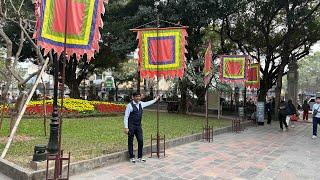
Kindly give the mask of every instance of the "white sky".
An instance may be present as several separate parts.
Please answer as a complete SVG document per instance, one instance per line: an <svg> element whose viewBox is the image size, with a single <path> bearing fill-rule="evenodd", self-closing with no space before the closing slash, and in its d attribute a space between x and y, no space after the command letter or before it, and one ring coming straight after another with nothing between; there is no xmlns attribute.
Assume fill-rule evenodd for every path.
<svg viewBox="0 0 320 180"><path fill-rule="evenodd" d="M319 40L316 44L311 47L311 53L318 52L316 51L320 51L320 42Z"/></svg>

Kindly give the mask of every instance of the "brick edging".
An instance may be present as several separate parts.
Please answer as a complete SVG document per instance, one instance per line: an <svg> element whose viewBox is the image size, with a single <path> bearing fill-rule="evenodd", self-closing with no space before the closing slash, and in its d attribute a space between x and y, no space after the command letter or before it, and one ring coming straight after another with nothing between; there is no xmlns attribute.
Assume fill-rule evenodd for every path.
<svg viewBox="0 0 320 180"><path fill-rule="evenodd" d="M92 159L75 162L70 164L70 176L78 174L95 169L101 167L110 165L128 160L128 151L122 151L97 157ZM45 179L45 169L36 171L31 171L25 168L19 166L13 163L3 159L0 159L0 172L11 178L15 179L24 180L34 180ZM201 140L202 133L198 133L191 135L182 137L167 141L166 144L166 148L170 148L189 143ZM220 128L214 130L214 135L217 135L225 133L232 132L232 126ZM144 155L149 154L151 150L151 145L144 147L143 152ZM242 125L245 128L251 126L253 122L243 122ZM64 167L64 172L66 172L66 167ZM52 174L52 170L51 168L50 174Z"/></svg>

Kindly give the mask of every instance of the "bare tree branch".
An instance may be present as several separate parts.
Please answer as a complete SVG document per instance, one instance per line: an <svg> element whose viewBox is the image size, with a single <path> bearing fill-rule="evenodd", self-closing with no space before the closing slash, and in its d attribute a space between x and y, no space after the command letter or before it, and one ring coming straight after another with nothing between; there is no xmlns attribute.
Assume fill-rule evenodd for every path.
<svg viewBox="0 0 320 180"><path fill-rule="evenodd" d="M0 70L0 73L5 80L6 82L8 80L7 75L6 73Z"/></svg>
<svg viewBox="0 0 320 180"><path fill-rule="evenodd" d="M20 17L20 14L17 10L12 1L13 0L10 0L10 3L16 14L18 14Z"/></svg>
<svg viewBox="0 0 320 180"><path fill-rule="evenodd" d="M7 53L7 57L12 57L12 47L13 49L12 44L13 44L9 37L7 36L5 32L4 32L2 27L0 27L0 36L5 40L6 44Z"/></svg>
<svg viewBox="0 0 320 180"><path fill-rule="evenodd" d="M6 63L5 64L6 67L9 72L19 83L23 81L23 80L19 74L20 73L18 73L13 69L12 68L10 64L11 64L11 61L15 61L16 60L12 57L13 58L8 58Z"/></svg>
<svg viewBox="0 0 320 180"><path fill-rule="evenodd" d="M24 34L24 33L21 29L20 36L20 41L18 50L16 54L16 59L18 60L20 55L23 48L23 45L25 41ZM21 18L20 20L20 24L22 24ZM26 25L25 26L26 28Z"/></svg>
<svg viewBox="0 0 320 180"><path fill-rule="evenodd" d="M19 8L18 12L20 13L22 7L24 3L24 0L22 0L22 1Z"/></svg>
<svg viewBox="0 0 320 180"><path fill-rule="evenodd" d="M28 77L23 81L20 83L18 84L25 84L26 83L32 78L36 75L40 73L41 71L41 67L39 70L29 75L29 77Z"/></svg>
<svg viewBox="0 0 320 180"><path fill-rule="evenodd" d="M4 4L3 0L0 0L0 17L4 18L5 16L4 12L3 11Z"/></svg>

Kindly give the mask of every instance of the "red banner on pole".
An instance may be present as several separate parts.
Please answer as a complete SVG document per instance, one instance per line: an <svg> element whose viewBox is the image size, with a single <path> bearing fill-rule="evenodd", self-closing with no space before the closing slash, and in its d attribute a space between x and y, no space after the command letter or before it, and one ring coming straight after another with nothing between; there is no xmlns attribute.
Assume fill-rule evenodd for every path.
<svg viewBox="0 0 320 180"><path fill-rule="evenodd" d="M37 21L36 24L36 30L34 37L37 41L37 45L38 45L45 49L45 53L47 53L53 49L56 53L61 54L64 50L65 45L66 49L68 55L76 54L78 58L83 54L87 54L88 60L90 60L94 55L94 53L99 51L99 41L101 37L99 30L103 25L103 22L101 16L105 12L104 3L108 3L108 0L70 0L66 3L67 0L36 0L35 4L35 13ZM66 44L65 41L65 36L66 38Z"/></svg>
<svg viewBox="0 0 320 180"><path fill-rule="evenodd" d="M241 56L232 55L228 56L221 56L220 59L220 81L225 82L244 82L246 79L247 59L246 56Z"/></svg>
<svg viewBox="0 0 320 180"><path fill-rule="evenodd" d="M139 56L140 74L141 78L153 78L157 77L173 78L177 77L182 78L184 73L185 64L186 42L187 33L185 26L180 28L171 28L139 29L132 30L138 32L139 46Z"/></svg>
<svg viewBox="0 0 320 180"><path fill-rule="evenodd" d="M210 82L211 77L212 73L212 48L211 43L210 41L206 51L205 56L204 74L204 81L205 85L208 85Z"/></svg>
<svg viewBox="0 0 320 180"><path fill-rule="evenodd" d="M246 87L251 88L256 88L256 89L260 88L260 64L256 63L254 64L250 64L248 67L247 76Z"/></svg>

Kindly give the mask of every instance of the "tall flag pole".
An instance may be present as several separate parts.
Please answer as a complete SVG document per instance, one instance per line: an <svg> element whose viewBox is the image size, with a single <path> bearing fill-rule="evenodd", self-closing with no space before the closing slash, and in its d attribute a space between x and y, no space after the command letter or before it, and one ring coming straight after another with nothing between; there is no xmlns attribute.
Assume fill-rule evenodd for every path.
<svg viewBox="0 0 320 180"><path fill-rule="evenodd" d="M210 41L205 54L205 58L204 75L204 81L206 88L207 86L206 93L206 115L207 127L208 125L208 89L207 85L208 87L210 82L211 77L212 63L212 50L211 43Z"/></svg>
<svg viewBox="0 0 320 180"><path fill-rule="evenodd" d="M157 73L157 96L159 96L159 64L159 36L160 20L158 10L158 5L160 4L156 4L157 23L156 36L157 37L156 42L156 55ZM159 112L160 100L158 100L157 103L157 147L157 156L159 159L160 155L160 141L159 124Z"/></svg>
<svg viewBox="0 0 320 180"><path fill-rule="evenodd" d="M101 38L99 30L103 26L103 22L101 16L105 11L104 3L108 3L108 0L88 0L84 1L64 0L36 0L35 4L36 26L36 30L33 37L36 39L37 45L44 49L44 54L52 53L52 52L57 54L53 56L49 55L55 59L54 76L55 81L54 90L54 109L52 116L50 127L50 135L48 145L48 152L47 161L51 160L55 160L56 164L54 172L54 179L62 178L62 160L66 159L66 160L70 161L70 152L69 154L69 158L64 158L61 149L61 117L62 113L64 92L65 72L65 68L67 60L67 54L69 57L75 54L78 61L82 55L86 54L88 62L93 59L95 52L99 52L99 42ZM58 97L59 60L58 59L62 53L63 64L62 75L61 105L60 118L59 116L57 103ZM46 179L48 179L48 166L46 172Z"/></svg>
<svg viewBox="0 0 320 180"><path fill-rule="evenodd" d="M208 91L212 74L212 54L213 56L212 50L212 46L210 41L209 43L205 53L204 74L204 82L206 90L206 96L205 94L206 104L206 125L204 128L204 139L210 142L211 138L212 140L211 134L212 130L214 130L209 127L208 116Z"/></svg>
<svg viewBox="0 0 320 180"><path fill-rule="evenodd" d="M206 50L205 57L204 74L204 82L206 86L210 83L209 80L210 82L212 71L211 73L212 67L212 46L210 41Z"/></svg>
<svg viewBox="0 0 320 180"><path fill-rule="evenodd" d="M159 95L159 82L160 78L164 77L165 79L169 78L174 79L175 77L182 78L184 73L185 65L185 55L186 51L185 47L187 43L186 40L187 34L185 26L175 27L161 28L160 25L161 20L159 19L158 12L157 15L156 26L155 28L142 28L130 29L134 32L137 32L138 45L139 51L139 68L141 79L149 78L152 79L157 78L157 95ZM161 144L160 141L165 142L165 134L162 139L160 136L159 121L159 102L158 100L157 113L157 133L156 138L151 138L151 147L153 140L156 141L156 151L151 150L151 154L156 153L158 158L160 157L160 153L165 153L165 145L164 147L164 151L160 151Z"/></svg>

